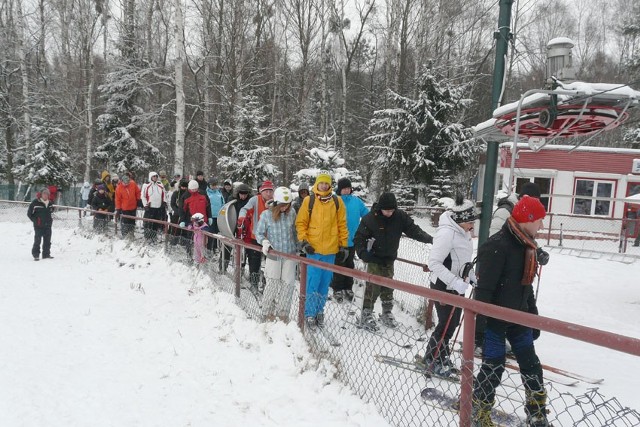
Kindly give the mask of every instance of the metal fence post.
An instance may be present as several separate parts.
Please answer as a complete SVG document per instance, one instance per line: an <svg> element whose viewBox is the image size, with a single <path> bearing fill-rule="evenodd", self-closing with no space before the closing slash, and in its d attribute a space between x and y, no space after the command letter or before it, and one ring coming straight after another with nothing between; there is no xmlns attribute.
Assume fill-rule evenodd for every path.
<svg viewBox="0 0 640 427"><path fill-rule="evenodd" d="M463 324L464 331L463 334L463 344L461 370L461 384L460 407L460 427L469 427L471 424L473 384L474 349L475 337L476 312L466 308L462 310L464 315Z"/></svg>
<svg viewBox="0 0 640 427"><path fill-rule="evenodd" d="M303 262L299 263L300 272L300 276L299 280L300 286L299 298L298 311L298 325L301 330L304 330L304 318L306 295L307 267L307 265Z"/></svg>
<svg viewBox="0 0 640 427"><path fill-rule="evenodd" d="M234 273L235 295L238 299L240 297L241 281L242 266L241 259L241 246L238 244L234 244L234 264L235 268Z"/></svg>

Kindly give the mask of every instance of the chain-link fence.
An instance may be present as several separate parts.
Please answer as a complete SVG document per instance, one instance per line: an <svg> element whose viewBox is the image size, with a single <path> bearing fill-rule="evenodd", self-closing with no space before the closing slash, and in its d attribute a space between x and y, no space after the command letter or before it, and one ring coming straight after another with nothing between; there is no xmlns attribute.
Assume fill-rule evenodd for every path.
<svg viewBox="0 0 640 427"><path fill-rule="evenodd" d="M325 327L314 331L303 328L303 332L318 361L329 360L334 368L335 377L346 384L360 397L375 404L381 414L394 426L443 426L460 425L459 400L462 382L460 375L454 371L448 379L435 376L427 377L423 357L431 331L425 328L425 319L429 318L426 297L403 289L399 280L428 288L429 274L424 265L429 247L409 239L402 239L399 253L403 260L396 262L395 279L383 283L398 283L394 294L396 318L399 324L396 328L381 327L376 332L360 326L361 298L366 281L376 279L359 271L350 273L355 277L353 300L345 299L340 302L330 296L324 308ZM140 257L147 251L163 250L173 261L192 265L198 274L208 274L216 288L236 295L236 301L250 317L260 322L275 321L297 321L302 327L305 296L297 280L293 285L278 280L266 279L262 273L253 282L248 270L247 245L205 233L202 253L194 248L194 233L163 222L156 222L156 228L139 218L127 228L124 217L117 220L111 215L100 221L89 212L74 208L59 207L55 213L54 228L76 229L79 234L89 237L99 235L106 239L126 239L140 248ZM577 395L571 392L576 383L597 383L599 379L575 378L546 365L542 385L520 371L515 360L507 359L506 363L487 373L487 378L500 373L502 381L495 389L494 403L487 414L497 426L526 426L526 416L546 408L549 421L555 426L640 426L640 414L634 409L624 407L614 398L606 398L596 389ZM26 203L0 202L0 222L26 222ZM477 376L481 364L480 359L464 364L457 334L449 351L453 366L471 368ZM301 266L312 261L297 257ZM364 270L364 265L357 263L356 270ZM300 268L299 274L306 275L306 268ZM374 309L380 314L380 301Z"/></svg>

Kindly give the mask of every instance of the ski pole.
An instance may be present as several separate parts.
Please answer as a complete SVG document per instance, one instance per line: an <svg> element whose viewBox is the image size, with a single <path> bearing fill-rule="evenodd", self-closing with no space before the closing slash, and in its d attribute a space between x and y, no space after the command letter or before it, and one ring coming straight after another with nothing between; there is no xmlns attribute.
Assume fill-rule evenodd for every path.
<svg viewBox="0 0 640 427"><path fill-rule="evenodd" d="M537 302L538 295L540 282L542 267L542 265L539 266L538 275L536 288L536 292L533 300Z"/></svg>
<svg viewBox="0 0 640 427"><path fill-rule="evenodd" d="M456 332L452 343L453 346L457 341L458 336L461 329L461 325L463 324L464 316L464 312L463 312L457 328L456 327ZM473 299L473 298L475 291L475 287L473 287L471 292L469 296L469 299Z"/></svg>
<svg viewBox="0 0 640 427"><path fill-rule="evenodd" d="M436 346L433 358L432 358L428 371L432 371L436 359L439 355L439 350L444 340L445 335L450 323L456 308L455 306L451 305L451 310L441 336Z"/></svg>

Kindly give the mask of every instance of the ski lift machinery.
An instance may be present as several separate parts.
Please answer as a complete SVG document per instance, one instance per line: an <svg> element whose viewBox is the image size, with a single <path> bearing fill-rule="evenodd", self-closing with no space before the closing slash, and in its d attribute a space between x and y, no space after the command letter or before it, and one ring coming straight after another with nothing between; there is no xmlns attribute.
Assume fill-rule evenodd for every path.
<svg viewBox="0 0 640 427"><path fill-rule="evenodd" d="M579 141L570 151L574 150L604 132L616 128L630 117L628 111L639 103L640 93L626 85L603 83L592 83L573 81L573 71L571 67L571 50L573 43L570 39L563 37L551 40L547 46L548 52L547 75L563 77L565 81L550 76L549 83L550 89L534 89L526 91L518 101L497 108L493 114L493 124L504 135L513 138L509 185L507 190L509 194L514 190L515 176L514 172L517 152L517 144L520 138L526 138L531 149L536 152L558 138L589 137Z"/></svg>

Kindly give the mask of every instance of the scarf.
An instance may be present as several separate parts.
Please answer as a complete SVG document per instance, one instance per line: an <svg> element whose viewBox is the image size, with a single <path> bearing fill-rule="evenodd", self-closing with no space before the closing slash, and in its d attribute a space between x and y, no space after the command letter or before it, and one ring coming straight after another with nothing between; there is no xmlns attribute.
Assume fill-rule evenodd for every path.
<svg viewBox="0 0 640 427"><path fill-rule="evenodd" d="M523 231L513 217L509 217L507 220L509 230L516 239L525 246L524 267L523 275L520 283L524 286L528 286L532 284L537 270L538 265L536 257L537 244L533 238L532 238Z"/></svg>

